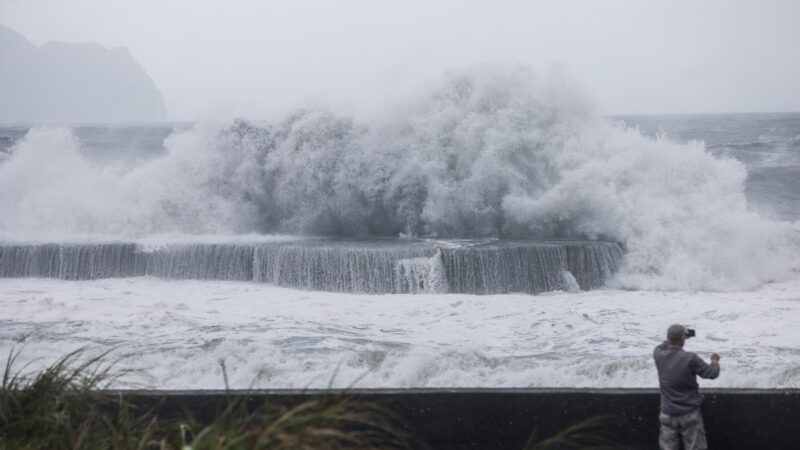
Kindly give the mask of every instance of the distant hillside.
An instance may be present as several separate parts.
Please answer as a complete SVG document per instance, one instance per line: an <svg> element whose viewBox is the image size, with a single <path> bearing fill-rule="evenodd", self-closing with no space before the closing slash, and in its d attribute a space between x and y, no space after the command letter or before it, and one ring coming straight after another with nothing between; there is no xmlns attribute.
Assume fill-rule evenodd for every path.
<svg viewBox="0 0 800 450"><path fill-rule="evenodd" d="M126 48L120 47L108 49L96 43L78 44L53 42L37 47L15 31L0 25L0 123L24 123L153 122L166 120L166 112L163 99L155 84Z"/></svg>

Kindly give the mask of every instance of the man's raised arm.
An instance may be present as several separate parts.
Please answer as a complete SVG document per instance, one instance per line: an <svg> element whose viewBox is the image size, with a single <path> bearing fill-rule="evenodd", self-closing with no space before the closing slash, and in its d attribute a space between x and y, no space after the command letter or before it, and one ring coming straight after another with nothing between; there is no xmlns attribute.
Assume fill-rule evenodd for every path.
<svg viewBox="0 0 800 450"><path fill-rule="evenodd" d="M718 377L720 372L720 367L718 363L719 359L719 355L714 352L711 356L711 365L702 360L697 354L692 361L691 367L694 373L702 378L709 379L714 379Z"/></svg>

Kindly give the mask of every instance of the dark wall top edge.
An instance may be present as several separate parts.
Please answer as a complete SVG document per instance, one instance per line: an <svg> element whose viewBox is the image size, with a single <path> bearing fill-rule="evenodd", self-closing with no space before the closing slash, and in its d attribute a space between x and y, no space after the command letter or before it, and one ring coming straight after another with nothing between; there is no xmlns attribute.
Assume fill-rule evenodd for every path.
<svg viewBox="0 0 800 450"><path fill-rule="evenodd" d="M119 395L154 396L223 396L227 395L238 396L252 395L259 396L305 395L309 396L330 395L398 395L453 394L485 394L494 395L498 394L521 395L550 394L593 394L598 395L659 394L659 390L655 388L383 388L379 389L243 389L221 390L170 390L148 389L115 389L102 391L107 394ZM748 395L752 394L763 395L800 395L800 388L772 389L738 388L709 388L701 389L701 393L719 395Z"/></svg>

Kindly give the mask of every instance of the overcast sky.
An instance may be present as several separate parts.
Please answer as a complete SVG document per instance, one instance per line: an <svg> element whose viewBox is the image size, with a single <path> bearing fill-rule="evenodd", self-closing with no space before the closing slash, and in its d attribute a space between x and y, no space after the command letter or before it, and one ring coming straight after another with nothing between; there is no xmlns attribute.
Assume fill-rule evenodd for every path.
<svg viewBox="0 0 800 450"><path fill-rule="evenodd" d="M347 109L361 115L380 111L450 67L485 62L524 63L543 70L555 63L562 65L576 78L603 114L644 113L800 111L800 0L638 1L439 1L321 0L317 1L195 0L0 0L0 21L40 45L48 41L98 42L108 47L127 46L163 92L171 120L190 120L213 114L268 118L300 106L313 105Z"/></svg>

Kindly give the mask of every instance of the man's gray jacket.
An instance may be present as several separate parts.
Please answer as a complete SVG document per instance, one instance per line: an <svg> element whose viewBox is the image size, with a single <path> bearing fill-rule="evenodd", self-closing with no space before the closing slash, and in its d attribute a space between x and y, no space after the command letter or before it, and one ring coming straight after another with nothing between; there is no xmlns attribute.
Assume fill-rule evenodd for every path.
<svg viewBox="0 0 800 450"><path fill-rule="evenodd" d="M712 379L717 378L720 372L720 368L718 362L713 362L709 365L694 353L685 351L679 347L671 345L666 341L655 348L654 353L655 362L658 372L661 396L660 410L664 413L670 415L682 415L699 408L703 401L703 397L699 392L699 387L696 379L698 375L702 378Z"/></svg>

